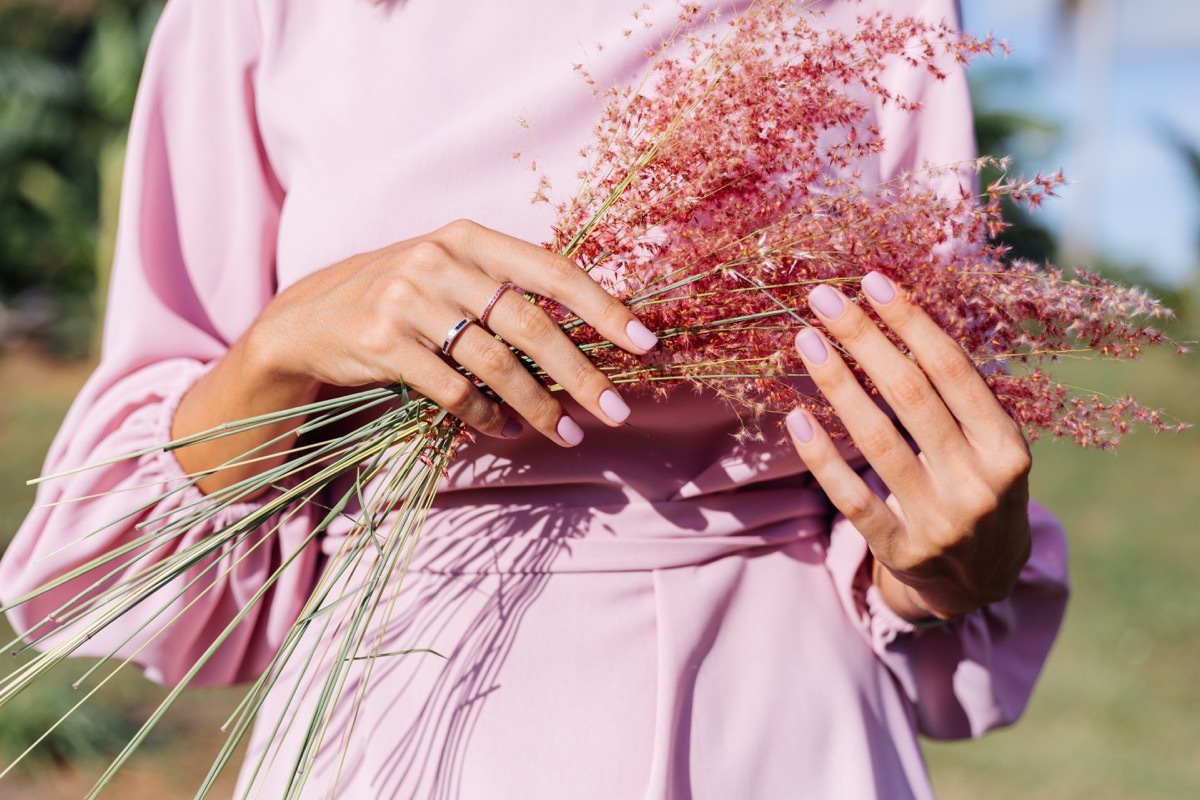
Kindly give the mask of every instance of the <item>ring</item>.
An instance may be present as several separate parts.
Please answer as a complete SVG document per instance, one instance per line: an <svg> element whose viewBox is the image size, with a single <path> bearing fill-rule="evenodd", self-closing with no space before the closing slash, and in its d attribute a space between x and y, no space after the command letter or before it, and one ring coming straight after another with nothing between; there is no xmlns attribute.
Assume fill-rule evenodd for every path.
<svg viewBox="0 0 1200 800"><path fill-rule="evenodd" d="M511 281L506 281L498 287L494 293L488 301L478 319L479 323L486 327L488 317L504 292L508 290L516 291L522 293Z"/></svg>
<svg viewBox="0 0 1200 800"><path fill-rule="evenodd" d="M457 339L472 322L471 318L467 317L456 323L448 332L441 347L442 353L449 356L449 351Z"/></svg>

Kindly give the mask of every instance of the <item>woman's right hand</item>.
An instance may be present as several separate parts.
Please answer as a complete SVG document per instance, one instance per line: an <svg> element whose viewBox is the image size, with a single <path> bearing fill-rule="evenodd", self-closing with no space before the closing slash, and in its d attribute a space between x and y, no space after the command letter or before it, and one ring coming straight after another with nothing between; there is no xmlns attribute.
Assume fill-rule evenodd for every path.
<svg viewBox="0 0 1200 800"><path fill-rule="evenodd" d="M528 372L509 348L510 344L533 359L559 386L602 422L615 426L624 423L630 412L614 386L587 358L547 314L515 292L501 289L507 282L562 304L615 344L634 354L646 353L658 343L655 336L576 264L543 248L466 221L457 221L429 234L344 260L310 275L283 291L266 307L247 335L247 349L263 371L286 384L314 387L323 384L348 387L402 381L477 430L493 437L515 437L523 426L444 359L440 350L450 331L463 319L476 320L499 291L485 322L498 338L479 324L467 325L448 350L449 358L466 368L538 431L562 446L578 445L584 432L543 384Z"/></svg>
<svg viewBox="0 0 1200 800"><path fill-rule="evenodd" d="M524 429L512 410L553 441L567 447L581 443L584 431L547 389L522 366L507 344L524 352L584 408L608 425L621 425L630 411L613 385L542 310L515 292L499 290L508 282L561 303L619 347L640 355L658 344L655 335L574 263L545 249L469 222L455 222L430 234L350 258L307 276L275 297L238 341L182 398L172 424L172 437L179 439L226 423L300 406L315 399L322 385L351 387L402 381L487 436L518 437ZM212 493L282 463L295 438L295 421L282 421L174 450L184 471L197 475L199 489ZM510 412L486 396L441 355L442 345L451 329L463 318L477 319L499 292L486 323L503 341L476 324L468 325L450 346L448 356L471 371L511 408ZM240 458L254 449L254 460Z"/></svg>

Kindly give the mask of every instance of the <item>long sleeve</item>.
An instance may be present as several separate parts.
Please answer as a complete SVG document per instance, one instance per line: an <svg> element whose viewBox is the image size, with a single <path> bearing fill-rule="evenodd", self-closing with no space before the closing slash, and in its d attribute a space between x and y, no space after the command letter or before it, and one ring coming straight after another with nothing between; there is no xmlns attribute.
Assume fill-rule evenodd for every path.
<svg viewBox="0 0 1200 800"><path fill-rule="evenodd" d="M131 127L113 275L101 362L71 409L49 453L44 472L54 474L164 444L169 440L172 416L180 397L247 327L275 292L274 250L282 191L269 165L255 122L255 73L260 45L254 4L245 0L173 0L164 12L150 50ZM199 674L196 683L239 681L262 671L294 620L313 582L319 553L308 541L312 511L303 507L285 519L271 521L216 556L219 563L190 587L186 585L210 559L128 613L90 642L81 654L103 655L149 620L149 626L122 647L155 678L172 683L183 675L278 566L292 560L283 577ZM137 524L176 514L201 499L171 453L159 449L135 460L124 460L42 484L36 504L0 563L0 591L9 603L96 557L148 533ZM14 608L9 614L17 630L28 631L96 579L86 575ZM254 504L238 504L128 566L124 579L251 512ZM151 636L181 611L183 615L151 640Z"/></svg>

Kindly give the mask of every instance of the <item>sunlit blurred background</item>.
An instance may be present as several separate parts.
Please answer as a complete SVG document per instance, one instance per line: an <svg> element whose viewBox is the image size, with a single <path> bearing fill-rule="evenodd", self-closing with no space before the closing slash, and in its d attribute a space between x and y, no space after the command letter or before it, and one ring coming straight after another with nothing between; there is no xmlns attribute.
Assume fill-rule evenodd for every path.
<svg viewBox="0 0 1200 800"><path fill-rule="evenodd" d="M978 742L929 745L930 761L940 798L1176 798L1200 796L1200 437L1194 430L1176 435L1133 434L1116 455L1079 451L1067 445L1037 445L1035 495L1065 520L1071 537L1075 595L1065 629L1023 723ZM1200 309L1200 3L1185 0L963 0L967 29L1008 40L1012 56L979 62L972 70L981 148L996 154L1012 154L1021 171L1064 169L1070 182L1057 201L1033 218L1014 212L1009 241L1019 252L1066 266L1086 265L1149 287L1179 313L1169 333L1180 340L1196 339ZM161 4L155 0L0 0L0 548L9 539L32 501L25 480L36 475L50 437L93 360L112 241L125 129L142 57ZM4 798L79 798L162 696L161 690L131 675L61 725L0 787ZM236 692L196 692L112 785L110 795L124 798L190 797L208 764ZM1062 364L1064 381L1114 393L1128 391L1184 420L1200 422L1200 371L1195 358L1160 353L1137 364ZM0 761L7 765L80 698L66 672L0 710Z"/></svg>

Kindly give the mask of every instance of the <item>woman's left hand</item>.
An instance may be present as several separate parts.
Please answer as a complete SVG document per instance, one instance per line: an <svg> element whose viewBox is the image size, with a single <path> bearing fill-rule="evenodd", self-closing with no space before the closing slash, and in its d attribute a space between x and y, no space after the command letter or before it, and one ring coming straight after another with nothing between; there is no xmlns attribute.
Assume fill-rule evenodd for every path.
<svg viewBox="0 0 1200 800"><path fill-rule="evenodd" d="M922 309L912 303L883 274L871 273L862 280L863 291L883 322L906 344L916 361L899 351L865 312L827 284L812 290L808 302L838 341L869 376L921 452L915 453L896 425L860 384L834 347L815 329L802 330L796 344L812 377L840 417L858 449L892 492L886 501L879 498L845 460L829 437L810 414L798 409L788 416L788 427L797 450L831 500L866 539L876 562L875 583L890 607L908 620L949 619L1007 597L1030 553L1031 541L1027 507L1031 454L1017 424L1004 411L966 354Z"/></svg>

